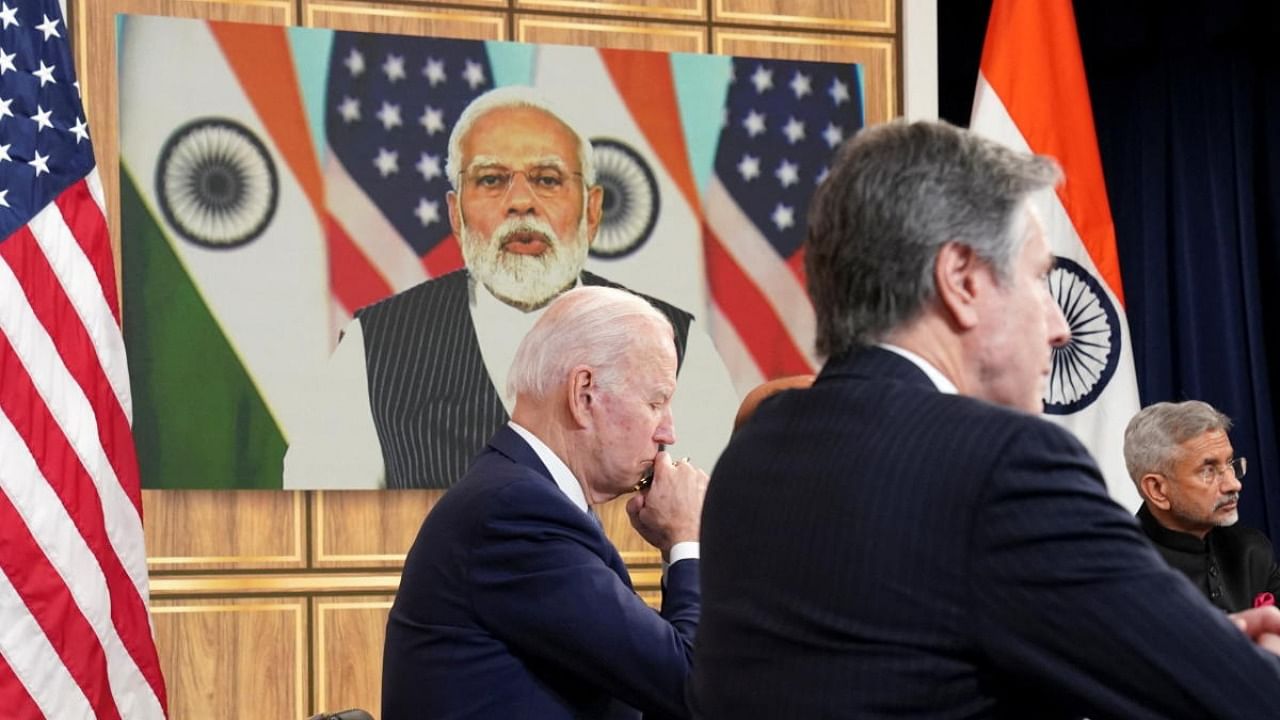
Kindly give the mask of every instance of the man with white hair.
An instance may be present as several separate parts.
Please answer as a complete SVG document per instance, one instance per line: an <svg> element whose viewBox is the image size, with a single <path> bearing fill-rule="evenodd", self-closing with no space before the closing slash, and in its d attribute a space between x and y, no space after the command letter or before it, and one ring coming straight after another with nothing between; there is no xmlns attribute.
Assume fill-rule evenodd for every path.
<svg viewBox="0 0 1280 720"><path fill-rule="evenodd" d="M574 285L616 285L584 270L589 246L601 223L605 190L597 185L591 144L528 87L505 87L480 95L464 110L451 131L446 171L453 188L447 196L450 223L461 247L467 269L429 280L357 312L333 355L316 402L314 428L292 439L285 461L285 488L447 487L457 480L490 434L507 420L514 398L499 394L516 345L551 300ZM680 453L713 463L726 442L736 397L723 365L704 332L691 328L694 316L665 302L648 298L671 321L682 377L695 377L699 390L674 411L692 431Z"/></svg>
<svg viewBox="0 0 1280 720"><path fill-rule="evenodd" d="M1201 400L1176 403L1160 402L1142 409L1130 421L1123 436L1126 467L1144 502L1137 515L1143 531L1169 565L1184 574L1211 603L1227 612L1235 612L1256 606L1274 605L1280 590L1280 573L1270 541L1256 529L1239 526L1238 502L1247 466L1246 458L1236 456L1227 434L1232 424L1228 417Z"/></svg>
<svg viewBox="0 0 1280 720"><path fill-rule="evenodd" d="M426 519L406 561L398 593L388 619L383 668L383 718L569 718L686 717L684 690L700 608L698 533L707 474L683 460L672 461L662 447L677 440L671 410L677 367L673 328L667 318L638 296L618 289L591 287L569 290L553 302L518 347L507 383L516 400L511 421L497 431L461 481L446 493ZM654 613L632 590L627 568L601 528L591 508L634 490L648 474L652 481L626 503L632 526L664 555L662 613Z"/></svg>

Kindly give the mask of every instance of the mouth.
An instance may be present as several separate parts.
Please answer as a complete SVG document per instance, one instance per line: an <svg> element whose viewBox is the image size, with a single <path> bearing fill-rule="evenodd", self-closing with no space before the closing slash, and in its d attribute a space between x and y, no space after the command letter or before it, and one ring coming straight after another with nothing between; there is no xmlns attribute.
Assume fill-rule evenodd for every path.
<svg viewBox="0 0 1280 720"><path fill-rule="evenodd" d="M504 252L521 255L540 255L548 250L550 245L546 236L540 232L530 231L521 231L508 234L502 242L501 247Z"/></svg>

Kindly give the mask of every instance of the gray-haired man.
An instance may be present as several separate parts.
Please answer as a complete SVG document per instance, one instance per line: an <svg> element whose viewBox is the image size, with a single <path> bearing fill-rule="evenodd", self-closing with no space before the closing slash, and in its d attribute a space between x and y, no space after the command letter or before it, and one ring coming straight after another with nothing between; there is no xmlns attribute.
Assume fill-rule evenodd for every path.
<svg viewBox="0 0 1280 720"><path fill-rule="evenodd" d="M1143 531L1168 563L1186 576L1213 604L1229 612L1275 603L1280 591L1280 573L1270 541L1260 531L1238 525L1238 505L1247 459L1235 456L1229 437L1230 418L1202 401L1158 402L1141 410L1128 424L1123 442L1127 468L1144 502L1137 515Z"/></svg>

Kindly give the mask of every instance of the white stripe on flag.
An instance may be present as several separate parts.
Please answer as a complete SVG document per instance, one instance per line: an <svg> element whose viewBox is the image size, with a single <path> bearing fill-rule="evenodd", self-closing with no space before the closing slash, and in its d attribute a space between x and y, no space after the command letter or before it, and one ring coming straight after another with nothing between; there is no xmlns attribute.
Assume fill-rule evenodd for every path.
<svg viewBox="0 0 1280 720"><path fill-rule="evenodd" d="M0 296L7 300L0 304L0 329L8 338L15 352L29 371L31 381L94 484L104 513L104 524L111 547L119 557L137 593L144 599L148 597L148 582L141 519L119 481L100 442L94 409L79 385L63 363L52 340L33 312L17 279L7 263L0 263ZM62 510L63 506L54 494L54 503Z"/></svg>
<svg viewBox="0 0 1280 720"><path fill-rule="evenodd" d="M420 260L412 249L348 173L334 151L329 147L326 154L324 170L326 201L329 211L379 274L383 276L394 292L399 292L426 280L428 276Z"/></svg>
<svg viewBox="0 0 1280 720"><path fill-rule="evenodd" d="M51 203L38 213L29 224L30 229L74 309L93 345L96 356L126 417L131 418L132 407L123 337L117 326L96 272L55 203Z"/></svg>
<svg viewBox="0 0 1280 720"><path fill-rule="evenodd" d="M4 573L0 571L0 606L8 609L4 615L8 623L0 629L0 654L46 718L90 718L95 714L83 691L71 675L39 625L26 609L25 602ZM0 423L8 423L0 413ZM14 708L6 708L9 713Z"/></svg>
<svg viewBox="0 0 1280 720"><path fill-rule="evenodd" d="M59 498L32 459L21 436L5 416L0 413L0 454L7 458L6 474L0 475L0 489L9 499L46 557L61 578L77 608L92 628L105 654L108 680L116 703L123 718L144 718L163 717L163 713L145 678L124 645L110 615L110 595L102 569Z"/></svg>
<svg viewBox="0 0 1280 720"><path fill-rule="evenodd" d="M717 350L729 373L737 393L741 397L766 380L754 358L740 338L732 323L722 312L718 304L713 304L710 326L710 332Z"/></svg>
<svg viewBox="0 0 1280 720"><path fill-rule="evenodd" d="M717 177L712 176L707 188L707 198L704 204L708 223L740 268L759 288L785 326L796 346L813 367L822 366L814 353L816 330L816 318L806 291L799 280L739 206Z"/></svg>

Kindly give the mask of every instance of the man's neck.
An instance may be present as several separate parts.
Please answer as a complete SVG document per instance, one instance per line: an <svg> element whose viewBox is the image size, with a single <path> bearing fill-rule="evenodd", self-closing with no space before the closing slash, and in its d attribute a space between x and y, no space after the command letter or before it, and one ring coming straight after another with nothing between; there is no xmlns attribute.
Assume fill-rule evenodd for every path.
<svg viewBox="0 0 1280 720"><path fill-rule="evenodd" d="M941 319L930 315L926 315L913 322L886 335L882 342L909 352L930 365L953 385L958 393L964 395L972 394L966 389L973 387L967 380L966 366L961 339L953 334Z"/></svg>

